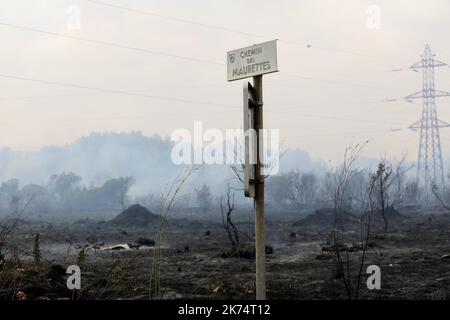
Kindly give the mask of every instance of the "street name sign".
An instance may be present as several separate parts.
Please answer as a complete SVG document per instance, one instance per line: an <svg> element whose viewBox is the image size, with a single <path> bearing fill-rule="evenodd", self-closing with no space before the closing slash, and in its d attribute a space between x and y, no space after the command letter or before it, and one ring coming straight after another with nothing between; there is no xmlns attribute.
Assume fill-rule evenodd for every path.
<svg viewBox="0 0 450 320"><path fill-rule="evenodd" d="M255 259L256 279L255 283L257 300L266 300L265 245L266 241L264 204L264 181L265 179L263 171L264 166L263 161L263 141L262 137L263 123L263 90L262 75L271 73L278 72L277 51L277 40L271 40L266 42L227 52L227 81L233 81L253 77L253 85L246 80L243 85L243 100L244 144L245 150L243 167L244 171L244 193L246 197L250 197L254 199L255 218Z"/></svg>
<svg viewBox="0 0 450 320"><path fill-rule="evenodd" d="M278 72L277 51L277 40L270 41L235 50L227 52L227 81L233 81L250 77L253 77L274 72Z"/></svg>

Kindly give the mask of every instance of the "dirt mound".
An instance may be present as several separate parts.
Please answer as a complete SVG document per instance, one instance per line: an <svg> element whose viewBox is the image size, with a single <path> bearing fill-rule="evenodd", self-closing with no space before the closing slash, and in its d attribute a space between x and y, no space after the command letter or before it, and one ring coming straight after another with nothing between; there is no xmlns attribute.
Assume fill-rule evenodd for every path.
<svg viewBox="0 0 450 320"><path fill-rule="evenodd" d="M151 212L146 208L138 204L136 204L131 206L127 209L121 213L108 223L115 226L124 227L136 227L134 228L143 227L156 226L159 221L159 217Z"/></svg>
<svg viewBox="0 0 450 320"><path fill-rule="evenodd" d="M293 226L317 230L331 229L334 222L334 209L331 208L327 209L320 209L293 224ZM341 230L355 230L360 228L360 217L351 213L344 211L337 212L337 227ZM385 209L384 215L388 223L389 228L397 229L399 227L409 218L403 215L391 206ZM380 229L384 229L384 219L381 210L374 210L371 216L371 222L373 228ZM366 213L367 216L370 213Z"/></svg>
<svg viewBox="0 0 450 320"><path fill-rule="evenodd" d="M318 229L332 228L334 221L334 209L330 208L331 209L323 209L317 210L313 213L298 221L292 225L296 227L313 228ZM358 218L350 213L345 211L341 211L337 213L337 224L339 229L348 229L352 227L356 224L358 224Z"/></svg>
<svg viewBox="0 0 450 320"><path fill-rule="evenodd" d="M141 237L136 240L135 241L136 244L140 246L155 246L155 242L154 240L142 237Z"/></svg>

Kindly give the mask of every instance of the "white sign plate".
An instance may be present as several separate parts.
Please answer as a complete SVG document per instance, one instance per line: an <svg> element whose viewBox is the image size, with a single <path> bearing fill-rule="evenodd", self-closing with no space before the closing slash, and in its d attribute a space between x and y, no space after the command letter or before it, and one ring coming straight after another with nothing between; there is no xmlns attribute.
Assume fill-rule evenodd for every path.
<svg viewBox="0 0 450 320"><path fill-rule="evenodd" d="M278 70L277 55L277 40L270 41L243 48L231 51L227 53L227 80L232 81L280 71Z"/></svg>

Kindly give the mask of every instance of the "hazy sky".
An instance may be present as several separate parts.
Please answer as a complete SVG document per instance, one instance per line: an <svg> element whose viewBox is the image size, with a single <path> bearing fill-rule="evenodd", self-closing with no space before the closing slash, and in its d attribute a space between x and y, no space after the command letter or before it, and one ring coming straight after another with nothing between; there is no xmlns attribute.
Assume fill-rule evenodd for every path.
<svg viewBox="0 0 450 320"><path fill-rule="evenodd" d="M305 149L315 158L338 160L349 142L373 139L365 151L366 156L395 156L407 150L411 159L416 159L418 134L407 130L390 132L391 129L403 129L419 119L422 103L412 104L398 99L421 89L421 75L405 68L418 61L426 43L430 44L438 60L450 62L450 44L448 40L450 4L449 0L371 0L313 0L245 1L177 0L98 0L105 3L136 9L142 13L106 6L86 0L1 0L0 5L0 37L2 41L0 56L0 145L22 150L35 149L49 144L63 145L91 132L140 130L147 135L156 133L166 136L179 127L192 130L194 120L204 120L204 128L238 128L242 126L241 91L242 81L226 83L226 51L272 39L279 38L279 73L264 76L265 123L267 127L280 129L284 147ZM23 27L147 50L141 51L97 44L16 28ZM20 80L16 77L144 94L137 96ZM367 10L370 5L378 5L380 9L380 30L367 28ZM436 69L437 88L450 91L450 67ZM438 100L438 116L450 123L450 97ZM450 129L440 131L444 156L450 156ZM76 7L81 11L80 29L67 28ZM186 100L205 103L186 103ZM395 98L399 101L385 102Z"/></svg>

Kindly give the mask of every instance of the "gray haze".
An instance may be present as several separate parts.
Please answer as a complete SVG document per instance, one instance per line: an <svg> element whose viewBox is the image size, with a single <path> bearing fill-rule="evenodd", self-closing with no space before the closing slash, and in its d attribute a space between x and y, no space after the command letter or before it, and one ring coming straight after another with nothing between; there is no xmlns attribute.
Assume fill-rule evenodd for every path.
<svg viewBox="0 0 450 320"><path fill-rule="evenodd" d="M109 133L95 134L79 139L70 145L59 147L45 147L38 151L18 152L7 148L0 150L0 160L2 164L0 171L0 182L15 178L19 180L21 185L31 184L46 185L52 175L71 172L78 175L83 179L81 184L87 187L100 186L109 179L130 176L134 178L135 182L131 190L131 194L140 195L152 194L159 195L174 180L183 166L172 165L171 156L172 142L159 136L145 137L139 132L125 134ZM193 176L190 182L191 189L207 184L211 187L214 192L221 193L226 183L236 184L236 176L229 166L223 165L201 166ZM298 169L322 173L327 168L327 164L320 161L311 159L307 153L298 149L287 151L281 159L282 172Z"/></svg>
<svg viewBox="0 0 450 320"><path fill-rule="evenodd" d="M353 141L372 140L363 153L367 158L398 157L407 150L409 160L415 161L418 147L418 134L404 129L419 118L421 105L408 103L400 98L421 89L421 76L405 68L418 61L425 44L429 43L439 60L450 62L450 44L448 40L450 2L443 0L426 1L296 0L268 1L185 1L103 0L107 3L137 9L140 13L109 7L85 0L32 0L3 1L0 5L0 35L3 44L0 53L0 147L10 147L14 156L2 151L2 177L17 176L24 179L44 181L51 171L74 170L88 183L122 175L129 157L135 159L134 170L139 176L160 159L124 155L113 146L97 159L99 171L79 151L84 140L79 138L95 132L141 132L146 136L159 135L166 138L177 128L193 129L193 120L203 120L205 128L238 128L242 126L241 95L241 81L226 84L225 51L269 39L278 38L280 73L265 76L264 87L266 126L280 129L283 148L305 150L313 160L340 162L345 147ZM161 55L85 42L17 28L18 26L161 52L169 55ZM160 98L136 96L27 81L17 77L153 95ZM379 5L381 14L380 31L367 28L367 7L372 4ZM81 28L73 30L67 28L68 8L75 5L81 9ZM436 71L437 88L450 90L450 68L441 68ZM438 100L439 118L450 121L449 98ZM448 142L449 130L441 130L444 157L450 156ZM16 151L37 151L24 154L18 160ZM189 60L172 57L174 55L193 58ZM152 177L159 182L160 171ZM38 151L42 146L62 146L58 148L49 147ZM237 106L230 109L216 104ZM195 101L190 103L165 98ZM169 16L164 18L142 12ZM224 29L239 30L243 33L231 32ZM398 99L387 104L386 99Z"/></svg>

